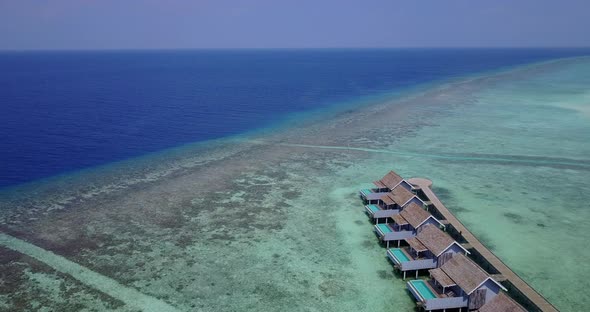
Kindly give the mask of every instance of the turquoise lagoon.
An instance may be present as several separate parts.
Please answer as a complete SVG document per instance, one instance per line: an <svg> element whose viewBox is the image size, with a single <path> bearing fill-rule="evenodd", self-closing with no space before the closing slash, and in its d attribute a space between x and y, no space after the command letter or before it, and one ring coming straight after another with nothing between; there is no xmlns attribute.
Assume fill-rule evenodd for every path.
<svg viewBox="0 0 590 312"><path fill-rule="evenodd" d="M414 303L406 290L406 283L393 273L384 248L379 246L358 196L358 190L392 169L407 177L426 177L434 181L434 190L461 221L506 263L561 310L574 312L590 304L590 297L579 296L579 288L589 287L590 265L585 261L590 255L584 244L590 239L590 210L588 206L590 185L590 58L572 58L540 63L438 83L427 88L398 95L358 109L334 113L324 120L302 121L293 128L218 141L210 145L192 145L37 184L20 187L1 197L1 232L23 239L119 282L121 289L131 288L182 311L355 311L362 310L385 311L414 311ZM58 273L51 264L13 252L1 245L0 270L13 273L8 280L12 292L0 291L0 309L30 309L134 311L133 300L117 299L93 288L91 281Z"/></svg>
<svg viewBox="0 0 590 312"><path fill-rule="evenodd" d="M434 181L433 189L466 226L517 273L562 311L578 311L590 303L590 296L579 296L577 289L589 287L590 265L584 260L590 256L590 252L582 247L590 237L590 210L588 204L590 185L590 93L590 58L580 58L546 63L497 74L494 78L476 80L463 86L468 92L441 92L437 100L416 109L414 119L418 123L424 122L429 125L411 130L413 135L396 138L396 142L372 153L373 163L388 162L405 176L428 177ZM374 175L387 169L376 166L370 172ZM435 116L426 121L420 116Z"/></svg>

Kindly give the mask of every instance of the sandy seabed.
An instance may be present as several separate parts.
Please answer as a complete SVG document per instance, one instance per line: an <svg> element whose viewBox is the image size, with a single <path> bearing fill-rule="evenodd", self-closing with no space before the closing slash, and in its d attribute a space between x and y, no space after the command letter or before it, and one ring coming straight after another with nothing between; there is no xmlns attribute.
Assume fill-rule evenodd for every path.
<svg viewBox="0 0 590 312"><path fill-rule="evenodd" d="M392 169L407 177L422 176L434 180L434 190L463 223L513 269L561 310L574 311L590 303L590 296L581 296L577 289L590 287L590 265L585 261L590 255L585 243L590 239L590 194L590 121L584 111L589 106L590 58L576 58L526 66L502 72L460 79L328 115L324 119L302 120L289 127L188 146L7 190L0 195L0 233L28 242L59 256L51 260L42 253L34 257L17 251L0 238L0 311L133 311L143 308L136 304L140 295L179 311L414 311L414 304L401 279L394 274L357 197L357 191ZM75 264L92 273L75 275L64 273Z"/></svg>

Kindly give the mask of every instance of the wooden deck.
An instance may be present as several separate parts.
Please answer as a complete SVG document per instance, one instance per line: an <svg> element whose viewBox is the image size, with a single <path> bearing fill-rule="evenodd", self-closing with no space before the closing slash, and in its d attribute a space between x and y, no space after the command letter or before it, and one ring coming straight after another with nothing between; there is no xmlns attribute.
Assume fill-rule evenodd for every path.
<svg viewBox="0 0 590 312"><path fill-rule="evenodd" d="M438 211L456 230L460 232L462 237L466 240L468 244L480 254L501 274L503 278L511 283L515 287L535 305L542 311L558 311L555 307L516 274L495 255L489 250L461 223L441 202L431 189L432 181L421 178L410 178L408 182L420 188L424 194Z"/></svg>

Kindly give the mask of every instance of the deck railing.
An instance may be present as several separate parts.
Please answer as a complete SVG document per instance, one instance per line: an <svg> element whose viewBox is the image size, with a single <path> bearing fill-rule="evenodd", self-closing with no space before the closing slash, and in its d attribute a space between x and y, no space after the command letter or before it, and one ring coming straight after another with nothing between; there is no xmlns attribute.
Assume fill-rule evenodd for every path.
<svg viewBox="0 0 590 312"><path fill-rule="evenodd" d="M359 191L359 197L365 201L377 201L384 195L390 193L386 191L381 191L377 189L363 189Z"/></svg>
<svg viewBox="0 0 590 312"><path fill-rule="evenodd" d="M425 310L436 310L456 308L467 307L468 303L468 297L457 297L437 298L429 299L425 301Z"/></svg>
<svg viewBox="0 0 590 312"><path fill-rule="evenodd" d="M412 260L404 262L401 263L401 270L403 271L414 270L427 269L436 268L437 264L437 260L435 259L422 259L418 260Z"/></svg>
<svg viewBox="0 0 590 312"><path fill-rule="evenodd" d="M383 240L385 241L398 240L407 239L415 236L415 232L413 231L407 231L403 230L405 231L396 231L387 233L383 236Z"/></svg>
<svg viewBox="0 0 590 312"><path fill-rule="evenodd" d="M400 211L397 209L383 209L377 211L373 214L373 218L386 218L391 217L395 215L399 214Z"/></svg>

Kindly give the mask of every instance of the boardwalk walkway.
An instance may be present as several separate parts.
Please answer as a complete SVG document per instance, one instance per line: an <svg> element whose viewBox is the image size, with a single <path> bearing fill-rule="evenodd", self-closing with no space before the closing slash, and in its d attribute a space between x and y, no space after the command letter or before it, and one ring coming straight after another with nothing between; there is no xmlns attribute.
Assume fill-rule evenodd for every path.
<svg viewBox="0 0 590 312"><path fill-rule="evenodd" d="M441 202L431 189L432 181L421 178L412 178L407 181L416 186L420 187L422 191L438 211L457 231L459 231L468 244L480 254L508 281L515 287L535 305L542 311L558 311L556 308L524 281L478 240Z"/></svg>

